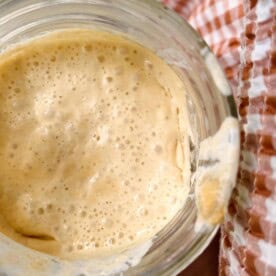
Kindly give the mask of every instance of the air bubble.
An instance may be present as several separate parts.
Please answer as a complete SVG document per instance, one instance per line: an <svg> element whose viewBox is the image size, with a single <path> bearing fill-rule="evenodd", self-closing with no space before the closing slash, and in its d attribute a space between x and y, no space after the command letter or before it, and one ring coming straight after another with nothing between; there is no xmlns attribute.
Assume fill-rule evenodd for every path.
<svg viewBox="0 0 276 276"><path fill-rule="evenodd" d="M84 49L88 52L91 52L92 50L92 45L88 45L90 44L86 45L85 45Z"/></svg>
<svg viewBox="0 0 276 276"><path fill-rule="evenodd" d="M71 253L73 250L74 249L73 246L68 246L67 251Z"/></svg>
<svg viewBox="0 0 276 276"><path fill-rule="evenodd" d="M130 185L130 181L129 180L125 180L123 183L124 186L129 186Z"/></svg>
<svg viewBox="0 0 276 276"><path fill-rule="evenodd" d="M102 55L101 55L97 57L98 61L101 63L103 63L105 61L105 57Z"/></svg>
<svg viewBox="0 0 276 276"><path fill-rule="evenodd" d="M123 55L127 54L128 52L128 50L126 48L122 47L119 48L119 53Z"/></svg>
<svg viewBox="0 0 276 276"><path fill-rule="evenodd" d="M151 61L147 60L145 60L144 63L145 68L149 70L152 70L153 69L153 65Z"/></svg>
<svg viewBox="0 0 276 276"><path fill-rule="evenodd" d="M75 211L75 206L74 205L70 205L69 207L69 211L70 213Z"/></svg>
<svg viewBox="0 0 276 276"><path fill-rule="evenodd" d="M38 214L41 215L45 214L44 213L44 209L43 208L39 208L38 210Z"/></svg>
<svg viewBox="0 0 276 276"><path fill-rule="evenodd" d="M113 80L113 78L112 77L108 77L106 78L107 82L111 83Z"/></svg>
<svg viewBox="0 0 276 276"><path fill-rule="evenodd" d="M83 218L87 216L87 212L86 211L82 211L81 214L82 219Z"/></svg>
<svg viewBox="0 0 276 276"><path fill-rule="evenodd" d="M79 244L77 247L78 250L82 250L83 249L83 245Z"/></svg>
<svg viewBox="0 0 276 276"><path fill-rule="evenodd" d="M52 204L48 204L46 207L47 210L50 211L53 209L53 205Z"/></svg>
<svg viewBox="0 0 276 276"><path fill-rule="evenodd" d="M154 148L154 150L157 154L161 154L163 150L161 146L160 145L156 145Z"/></svg>
<svg viewBox="0 0 276 276"><path fill-rule="evenodd" d="M116 67L114 71L115 75L119 76L122 75L123 71L123 67L121 66L117 67Z"/></svg>

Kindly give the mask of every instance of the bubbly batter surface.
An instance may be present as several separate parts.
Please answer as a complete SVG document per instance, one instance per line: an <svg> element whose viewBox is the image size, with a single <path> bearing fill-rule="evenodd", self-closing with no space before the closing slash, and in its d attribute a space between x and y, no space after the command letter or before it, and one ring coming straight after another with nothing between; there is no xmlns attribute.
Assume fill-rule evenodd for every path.
<svg viewBox="0 0 276 276"><path fill-rule="evenodd" d="M68 259L83 258L115 253L151 238L163 228L174 216L184 203L187 192L187 180L189 180L189 164L185 129L188 122L183 120L185 103L182 82L167 64L150 51L135 43L119 36L100 32L84 30L72 30L49 34L25 43L0 55L0 231L17 241L31 248Z"/></svg>

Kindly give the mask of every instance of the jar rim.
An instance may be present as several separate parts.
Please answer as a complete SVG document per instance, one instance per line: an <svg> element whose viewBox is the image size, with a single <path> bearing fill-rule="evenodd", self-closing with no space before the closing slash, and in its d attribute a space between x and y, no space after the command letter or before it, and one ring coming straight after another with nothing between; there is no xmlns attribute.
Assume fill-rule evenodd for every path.
<svg viewBox="0 0 276 276"><path fill-rule="evenodd" d="M54 6L74 4L79 5L94 5L101 4L115 6L125 11L132 11L133 5L137 8L135 11L140 17L139 12L143 11L142 17L144 18L148 17L148 20L153 20L153 17L158 23L158 21L166 19L168 24L170 24L176 28L184 29L182 31L188 32L193 42L199 48L201 58L210 74L212 77L212 73L214 64L210 65L207 61L208 58L213 55L205 42L186 21L172 11L166 8L156 1L140 0L128 0L130 1L120 0L115 1L95 0L54 0L50 1L42 0L24 0L20 1L12 0L4 0L0 5L0 24L2 27L2 32L0 29L0 47L12 43L13 36L21 35L19 25L16 33L10 32L13 28L11 22L12 19L15 25L19 24L16 20L17 16L27 15L32 11ZM179 272L193 261L200 255L210 242L218 231L219 227L218 225L211 227L205 232L203 230L199 235L198 240L194 242L190 248L190 252L184 255L178 252L178 255L172 257L170 262L166 263L166 266L160 263L158 268L153 268L152 273L157 271L163 275L171 275ZM232 97L229 94L226 98L222 95L223 99L221 100L223 113L230 115L235 109L232 110L227 103L228 100L232 101ZM229 86L222 88L231 91L230 87L225 77L224 85ZM214 83L218 93L224 94L220 87ZM220 68L216 59L211 60L216 63L218 67L216 70ZM9 29L5 30L6 24L10 24Z"/></svg>

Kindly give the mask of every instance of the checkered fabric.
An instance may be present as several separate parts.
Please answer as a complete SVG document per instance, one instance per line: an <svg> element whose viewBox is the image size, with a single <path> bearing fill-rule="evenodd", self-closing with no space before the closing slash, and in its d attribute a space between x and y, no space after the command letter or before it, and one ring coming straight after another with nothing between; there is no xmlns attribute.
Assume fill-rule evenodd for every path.
<svg viewBox="0 0 276 276"><path fill-rule="evenodd" d="M181 14L202 36L216 55L230 82L233 90L241 127L241 158L237 182L229 206L225 222L222 228L222 236L220 246L220 275L243 276L249 275L276 276L276 31L276 0L163 0L164 4Z"/></svg>

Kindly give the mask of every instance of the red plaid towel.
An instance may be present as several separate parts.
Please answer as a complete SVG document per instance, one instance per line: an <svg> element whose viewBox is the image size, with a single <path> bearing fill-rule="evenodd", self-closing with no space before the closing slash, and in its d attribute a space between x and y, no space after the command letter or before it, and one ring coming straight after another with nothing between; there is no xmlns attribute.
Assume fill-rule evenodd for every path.
<svg viewBox="0 0 276 276"><path fill-rule="evenodd" d="M241 125L241 158L237 183L232 196L225 222L222 228L222 236L220 250L220 275L250 275L271 276L276 275L276 64L276 0L162 0L165 4L179 13L201 34L217 56L232 86Z"/></svg>

